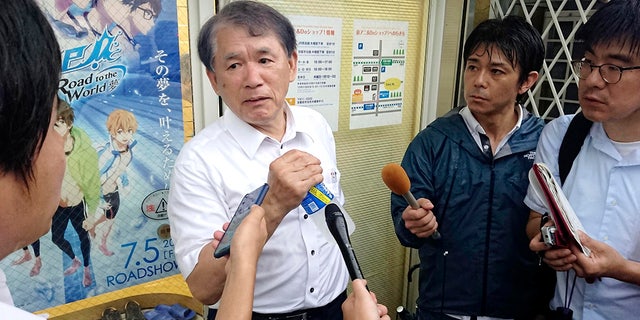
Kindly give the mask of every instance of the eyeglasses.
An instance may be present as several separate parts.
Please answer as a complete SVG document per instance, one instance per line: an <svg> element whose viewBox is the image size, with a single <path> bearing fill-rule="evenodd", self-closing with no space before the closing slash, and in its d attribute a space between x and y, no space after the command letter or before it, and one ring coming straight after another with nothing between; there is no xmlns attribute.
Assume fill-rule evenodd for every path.
<svg viewBox="0 0 640 320"><path fill-rule="evenodd" d="M574 73L581 79L584 80L590 75L594 68L598 68L601 76L604 81L609 84L614 84L618 83L621 79L623 72L629 70L640 69L640 66L622 67L616 65L610 64L594 65L589 62L584 60L571 61Z"/></svg>
<svg viewBox="0 0 640 320"><path fill-rule="evenodd" d="M142 10L143 14L143 18L147 20L151 20L157 17L157 15L151 10L139 7L137 7L137 9Z"/></svg>

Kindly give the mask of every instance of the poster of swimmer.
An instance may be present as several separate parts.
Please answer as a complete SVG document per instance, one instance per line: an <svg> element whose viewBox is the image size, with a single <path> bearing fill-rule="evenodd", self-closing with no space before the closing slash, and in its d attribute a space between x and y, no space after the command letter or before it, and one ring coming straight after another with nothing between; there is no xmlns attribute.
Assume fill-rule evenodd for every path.
<svg viewBox="0 0 640 320"><path fill-rule="evenodd" d="M176 0L39 0L58 38L61 47L62 71L59 93L58 119L54 129L65 138L67 164L59 207L53 218L51 230L34 243L15 252L0 263L16 306L31 311L37 311L169 276L178 273L169 232L166 205L170 171L184 140Z"/></svg>

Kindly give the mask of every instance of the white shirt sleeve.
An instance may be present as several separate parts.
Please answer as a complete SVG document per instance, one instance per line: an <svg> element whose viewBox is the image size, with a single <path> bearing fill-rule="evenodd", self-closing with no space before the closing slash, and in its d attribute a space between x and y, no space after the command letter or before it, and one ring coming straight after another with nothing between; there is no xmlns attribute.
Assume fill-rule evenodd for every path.
<svg viewBox="0 0 640 320"><path fill-rule="evenodd" d="M551 171L556 181L560 181L558 166L558 155L561 143L573 115L567 115L555 119L550 122L544 127L539 140L536 151L535 163L545 163ZM543 213L547 211L544 200L538 197L530 184L524 202L532 210L541 213Z"/></svg>

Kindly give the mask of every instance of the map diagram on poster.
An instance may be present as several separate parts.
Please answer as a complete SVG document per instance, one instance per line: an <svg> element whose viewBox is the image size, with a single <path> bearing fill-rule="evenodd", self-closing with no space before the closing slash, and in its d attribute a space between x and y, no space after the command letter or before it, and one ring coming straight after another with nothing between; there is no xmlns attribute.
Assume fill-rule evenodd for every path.
<svg viewBox="0 0 640 320"><path fill-rule="evenodd" d="M402 123L402 115L403 103L408 23L399 21L363 20L354 20L351 96L350 129L355 129L397 124Z"/></svg>

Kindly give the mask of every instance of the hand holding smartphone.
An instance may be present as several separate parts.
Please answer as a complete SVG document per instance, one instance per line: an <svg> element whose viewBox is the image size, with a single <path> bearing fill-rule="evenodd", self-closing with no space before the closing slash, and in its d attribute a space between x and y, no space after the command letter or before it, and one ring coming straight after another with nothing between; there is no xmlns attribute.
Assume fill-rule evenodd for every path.
<svg viewBox="0 0 640 320"><path fill-rule="evenodd" d="M214 253L214 258L220 258L230 253L231 240L236 230L242 221L250 212L252 204L261 205L269 188L268 184L265 184L245 195L241 201L232 218L227 229L223 235Z"/></svg>

